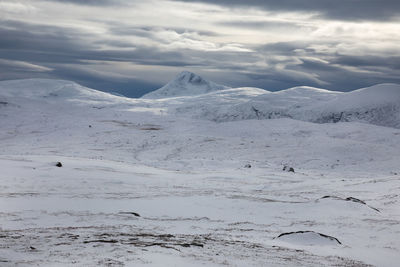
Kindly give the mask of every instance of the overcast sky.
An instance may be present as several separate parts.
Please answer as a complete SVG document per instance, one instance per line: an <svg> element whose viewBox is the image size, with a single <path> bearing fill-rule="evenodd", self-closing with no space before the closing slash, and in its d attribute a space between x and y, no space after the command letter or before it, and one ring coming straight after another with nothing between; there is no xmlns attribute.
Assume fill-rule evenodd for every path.
<svg viewBox="0 0 400 267"><path fill-rule="evenodd" d="M182 70L193 71L210 80L233 87L252 86L274 91L300 85L306 85L342 91L347 91L379 83L389 82L400 83L400 0L355 0L337 1L315 0L236 0L200 1L182 0L178 1L150 0L0 0L0 80L39 77L71 80L96 89L121 93L127 96L136 97L160 87Z"/></svg>

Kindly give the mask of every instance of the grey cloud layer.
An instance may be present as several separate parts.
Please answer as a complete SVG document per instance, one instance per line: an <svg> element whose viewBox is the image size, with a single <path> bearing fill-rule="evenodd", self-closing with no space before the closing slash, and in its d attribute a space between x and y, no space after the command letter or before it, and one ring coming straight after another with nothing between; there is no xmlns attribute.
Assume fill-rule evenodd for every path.
<svg viewBox="0 0 400 267"><path fill-rule="evenodd" d="M102 33L77 27L53 26L14 19L0 20L0 79L30 78L34 77L59 78L77 81L81 84L105 91L110 90L130 96L136 97L159 87L176 73L185 69L196 71L217 82L232 86L254 86L272 90L284 89L292 86L307 85L345 91L384 82L400 83L400 49L388 50L379 46L372 48L373 54L356 48L360 45L369 46L353 38L308 38L284 41L271 41L267 44L261 43L234 43L229 41L230 33L226 29L239 29L257 31L261 34L277 31L297 31L305 27L301 20L281 21L270 18L241 19L222 16L210 23L214 27L200 28L193 24L188 27L184 27L173 24L163 27L137 23L133 25L126 21L119 22L103 20L99 18L88 18L88 22L96 22L102 25ZM289 9L289 1L250 1L245 5L259 6L270 10L305 11L312 1L298 1ZM338 8L317 4L311 9L330 17L352 3L352 9L356 7L352 0ZM111 5L120 5L118 1L88 1L85 5L107 6L105 13ZM238 1L219 1L220 6L243 5ZM394 3L386 18L391 18L395 15L398 4ZM68 2L72 8L81 1L65 0L51 2ZM314 31L317 27L307 20L307 30ZM388 7L377 7L377 13L385 13ZM365 9L372 8L373 1L366 0ZM359 52L353 54L342 47L351 47ZM396 39L386 41L396 47ZM355 15L354 20L362 18ZM378 19L372 16L367 18Z"/></svg>
<svg viewBox="0 0 400 267"><path fill-rule="evenodd" d="M317 12L322 16L327 18L343 20L369 20L386 21L400 16L400 1L396 0L350 0L342 1L320 0L249 0L245 1L239 0L172 0L183 2L195 2L212 4L227 7L249 7L262 8L269 11L308 12ZM85 5L92 5L97 6L101 5L110 6L117 6L131 4L139 1L115 0L88 0L84 1L76 0L45 0L47 1Z"/></svg>
<svg viewBox="0 0 400 267"><path fill-rule="evenodd" d="M396 0L350 0L342 1L320 0L249 0L245 1L237 0L221 0L217 1L211 0L177 0L175 1L188 2L200 2L214 4L229 7L239 6L263 8L265 10L278 12L282 11L293 12L318 12L321 16L332 19L347 20L353 21L362 20L374 20L381 21L390 20L400 15L400 1Z"/></svg>

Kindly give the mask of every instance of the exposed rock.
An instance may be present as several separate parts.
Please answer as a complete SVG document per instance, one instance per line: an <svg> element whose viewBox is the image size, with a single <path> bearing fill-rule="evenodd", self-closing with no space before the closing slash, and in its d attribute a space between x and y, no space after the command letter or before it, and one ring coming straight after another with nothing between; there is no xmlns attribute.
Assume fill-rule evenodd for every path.
<svg viewBox="0 0 400 267"><path fill-rule="evenodd" d="M295 172L293 167L290 167L285 165L283 168L283 171L289 172L293 172L294 173Z"/></svg>
<svg viewBox="0 0 400 267"><path fill-rule="evenodd" d="M60 167L62 167L63 166L61 162L57 162L55 166Z"/></svg>
<svg viewBox="0 0 400 267"><path fill-rule="evenodd" d="M359 199L352 197L343 198L335 196L331 196L327 195L328 196L324 196L320 199L328 199L328 198L336 200L347 201L358 203L364 205L365 205L370 208L378 212L381 212L376 208L372 207L366 204L367 203Z"/></svg>
<svg viewBox="0 0 400 267"><path fill-rule="evenodd" d="M140 217L140 214L135 212L120 212L120 214L128 214L133 215L137 217Z"/></svg>
<svg viewBox="0 0 400 267"><path fill-rule="evenodd" d="M326 241L330 242L330 241L335 243L338 244L343 244L336 238L331 236L316 232L312 231L298 231L294 232L289 232L280 234L277 238L278 239L283 239L284 236L285 241L292 241L296 243L303 243L309 245L318 245L322 243L326 244Z"/></svg>

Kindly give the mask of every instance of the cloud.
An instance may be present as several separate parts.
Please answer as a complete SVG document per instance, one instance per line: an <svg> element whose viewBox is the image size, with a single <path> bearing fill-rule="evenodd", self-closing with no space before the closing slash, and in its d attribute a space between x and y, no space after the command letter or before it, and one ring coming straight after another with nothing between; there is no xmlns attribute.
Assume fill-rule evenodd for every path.
<svg viewBox="0 0 400 267"><path fill-rule="evenodd" d="M157 82L140 79L136 77L123 76L123 75L116 76L113 74L102 72L92 70L91 66L86 67L82 66L79 67L71 65L63 65L61 64L50 74L56 78L74 81L84 86L104 91L117 93L125 96L134 98L139 97L155 89L159 88L163 85Z"/></svg>
<svg viewBox="0 0 400 267"><path fill-rule="evenodd" d="M49 68L43 66L37 65L22 61L15 61L10 60L0 59L0 65L9 68L13 69L15 71L23 71L42 72L47 72L52 70L53 69Z"/></svg>
<svg viewBox="0 0 400 267"><path fill-rule="evenodd" d="M126 5L127 3L127 1L119 0L83 0L85 1L79 0L45 0L43 1L52 2L56 2L63 3L80 5L95 6L109 6L122 5Z"/></svg>
<svg viewBox="0 0 400 267"><path fill-rule="evenodd" d="M217 25L236 28L254 29L261 30L271 30L275 31L288 30L297 30L302 27L305 27L295 22L276 21L270 20L224 20L226 21L217 22Z"/></svg>
<svg viewBox="0 0 400 267"><path fill-rule="evenodd" d="M15 14L20 14L29 13L37 11L37 10L34 6L13 1L14 2L7 1L4 1L0 2L0 12Z"/></svg>
<svg viewBox="0 0 400 267"><path fill-rule="evenodd" d="M83 5L75 1L40 1L20 1L24 4L29 3L39 10L37 14L8 16L0 22L0 79L41 77L73 80L87 86L103 90L112 90L130 96L136 96L160 87L177 73L185 69L203 74L216 82L232 86L252 86L275 90L301 85L321 87L329 89L348 90L384 82L400 82L400 50L397 45L400 39L395 22L346 22L321 20L324 8L317 6L307 11L307 3L301 0L293 7L286 7L287 1L251 1L245 5L238 1L221 1L219 7L203 4L189 4L180 2L162 1L141 2L135 1L113 13L111 5L118 7L123 4L118 1L90 1ZM51 12L61 8L66 11L62 17ZM171 4L175 9L162 10ZM308 12L314 16L297 13ZM280 13L281 10L295 13ZM139 6L131 7L132 3Z"/></svg>
<svg viewBox="0 0 400 267"><path fill-rule="evenodd" d="M249 0L245 1L237 0L221 0L217 1L209 0L176 0L174 1L187 2L198 2L212 4L227 7L240 7L259 8L271 12L292 12L315 13L324 18L329 19L352 21L385 21L399 19L400 13L400 1L396 0L365 0L361 1L357 0L336 1L322 0L282 0L278 1L272 0Z"/></svg>

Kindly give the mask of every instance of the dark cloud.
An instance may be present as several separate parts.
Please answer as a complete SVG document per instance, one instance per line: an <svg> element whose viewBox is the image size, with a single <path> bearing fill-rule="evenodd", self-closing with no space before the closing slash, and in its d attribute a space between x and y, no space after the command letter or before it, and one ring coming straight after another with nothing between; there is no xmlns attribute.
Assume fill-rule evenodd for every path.
<svg viewBox="0 0 400 267"><path fill-rule="evenodd" d="M45 0L43 1L52 2L57 2L61 3L74 4L92 6L105 6L122 5L127 4L127 1L119 0Z"/></svg>
<svg viewBox="0 0 400 267"><path fill-rule="evenodd" d="M295 86L308 85L332 90L347 91L387 82L400 83L400 70L399 57L383 53L379 56L370 56L366 55L354 56L343 55L336 51L329 53L318 52L311 47L316 44L324 44L331 47L339 46L340 42L338 41L330 43L316 42L308 41L310 42L282 42L263 45L254 48L255 52L267 63L262 67L247 67L237 70L244 78L247 84L240 83L243 86L254 86L263 88L274 91Z"/></svg>
<svg viewBox="0 0 400 267"><path fill-rule="evenodd" d="M343 91L348 91L381 83L390 82L399 83L400 79L394 75L395 71L391 70L390 68L378 69L375 66L373 71L368 71L368 69L360 68L353 70L348 69L349 65L339 65L317 61L308 60L302 59L302 64L290 67L293 69L316 73L320 78L329 83L326 87L328 89ZM397 75L400 73L397 70Z"/></svg>
<svg viewBox="0 0 400 267"><path fill-rule="evenodd" d="M0 26L0 74L0 80L37 77L38 78L56 78L76 81L83 85L92 87L101 90L110 90L131 97L137 97L150 91L159 88L162 84L156 82L134 79L116 78L105 72L98 76L94 72L86 71L84 65L88 69L97 61L114 62L125 62L150 66L177 67L181 69L209 64L202 55L191 54L189 50L172 51L162 50L160 48L142 45L138 46L128 42L108 38L99 39L87 33L83 33L75 29L45 25L24 23L16 21L6 21L2 20ZM101 49L102 44L112 47L112 49ZM147 37L151 38L152 34L149 28ZM90 36L94 41L86 41ZM20 62L27 62L26 64Z"/></svg>
<svg viewBox="0 0 400 267"><path fill-rule="evenodd" d="M369 20L378 21L388 21L396 18L398 19L400 15L400 1L396 0L350 0L342 1L320 0L249 0L245 1L237 0L221 0L217 1L211 0L176 0L174 1L189 2L200 2L214 4L229 7L250 7L261 8L268 11L277 12L283 11L294 12L303 12L312 13L317 12L320 16L331 19L351 21Z"/></svg>
<svg viewBox="0 0 400 267"><path fill-rule="evenodd" d="M102 35L73 28L29 23L13 20L0 20L0 80L33 77L73 80L86 86L106 91L112 91L131 97L136 97L162 86L160 79L154 80L158 73L167 69L171 72L186 69L203 73L216 82L234 87L243 86L253 86L273 90L278 90L301 85L307 85L343 91L385 82L400 83L400 56L392 51L381 50L372 54L348 55L339 52L339 47L345 42L356 47L356 43L348 43L352 40L314 40L270 43L244 46L248 51L230 51L222 49L225 44L217 44L215 49L202 49L178 46L185 43L202 42L208 38L224 36L223 33L198 30L194 28L140 26L131 26L120 23L104 23L108 33ZM297 23L225 20L215 24L231 27L240 27L256 29L296 29ZM129 71L125 70L121 76L115 68L119 63L144 67L153 70L154 75L135 75L135 70L129 77ZM140 43L134 40L141 39Z"/></svg>
<svg viewBox="0 0 400 267"><path fill-rule="evenodd" d="M135 78L114 78L96 74L90 71L86 71L82 68L66 67L60 66L50 73L53 78L56 78L74 81L84 86L107 92L117 93L129 97L136 98L141 96L162 86L162 84L150 81L147 81Z"/></svg>
<svg viewBox="0 0 400 267"><path fill-rule="evenodd" d="M183 34L187 33L196 34L200 36L223 36L223 34L211 31L207 31L186 27L188 28L174 27L156 27L134 26L129 26L121 23L109 22L108 25L110 33L114 35L127 36L136 36L148 38L152 38L155 37L157 32L166 31L172 31L178 34Z"/></svg>
<svg viewBox="0 0 400 267"><path fill-rule="evenodd" d="M371 68L382 67L389 68L393 70L400 70L400 56L387 55L375 56L367 55L357 56L341 55L337 55L331 62L335 64L340 64L346 66L351 66L368 68L373 67Z"/></svg>
<svg viewBox="0 0 400 267"><path fill-rule="evenodd" d="M237 28L259 29L264 30L278 30L278 31L283 29L288 30L297 30L303 26L300 25L296 23L285 22L271 21L256 21L236 20L229 20L225 21L222 21L216 24L220 25Z"/></svg>
<svg viewBox="0 0 400 267"><path fill-rule="evenodd" d="M155 47L147 46L136 46L127 42L116 40L98 39L94 42L84 41L88 34L84 34L72 29L20 23L7 21L3 21L0 27L0 58L25 61L48 64L53 63L75 63L84 64L83 61L87 60L110 61L129 62L148 65L183 66L198 64L192 61L187 60L183 53L178 51L163 51ZM101 49L101 44L113 45L116 49ZM19 26L14 29L9 29L9 26L16 24ZM123 46L131 49L118 49ZM2 28L2 26L8 26L7 28ZM93 40L97 37L93 35Z"/></svg>

